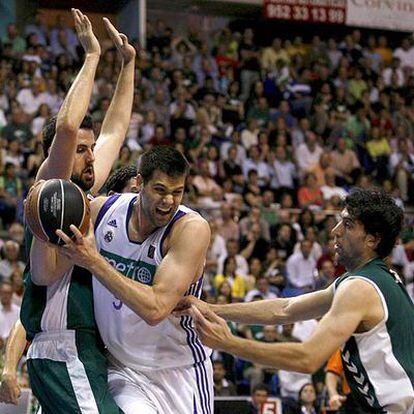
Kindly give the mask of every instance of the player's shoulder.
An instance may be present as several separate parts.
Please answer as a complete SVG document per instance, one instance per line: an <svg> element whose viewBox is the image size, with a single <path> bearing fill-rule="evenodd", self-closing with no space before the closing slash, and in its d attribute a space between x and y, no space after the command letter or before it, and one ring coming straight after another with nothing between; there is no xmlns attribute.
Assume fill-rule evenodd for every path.
<svg viewBox="0 0 414 414"><path fill-rule="evenodd" d="M172 233L178 234L184 231L186 235L190 234L190 235L194 234L195 238L197 235L201 236L204 234L210 235L210 228L207 220L203 217L197 212L185 206L180 206L178 211L176 214L177 220L173 223Z"/></svg>

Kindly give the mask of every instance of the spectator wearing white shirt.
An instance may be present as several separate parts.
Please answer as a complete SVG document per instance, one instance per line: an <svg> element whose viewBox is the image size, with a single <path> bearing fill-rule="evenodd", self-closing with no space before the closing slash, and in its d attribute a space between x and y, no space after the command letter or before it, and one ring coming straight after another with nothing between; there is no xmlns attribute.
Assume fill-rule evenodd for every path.
<svg viewBox="0 0 414 414"><path fill-rule="evenodd" d="M397 82L400 87L404 84L404 76L403 72L401 68L401 63L399 58L395 56L394 56L390 67L386 67L382 72L382 77L386 86L392 85L391 84L392 78L394 74L397 76Z"/></svg>
<svg viewBox="0 0 414 414"><path fill-rule="evenodd" d="M258 127L258 123L257 119L253 118L251 118L248 122L247 128L242 131L241 136L241 141L244 147L247 151L253 146L257 146L259 141L258 140L258 136L260 131Z"/></svg>
<svg viewBox="0 0 414 414"><path fill-rule="evenodd" d="M242 165L246 158L246 150L241 143L241 138L240 133L236 130L234 130L231 135L231 141L225 142L221 144L220 149L220 157L223 161L224 160L228 159L228 152L231 146L236 146L237 150L237 155L235 160L238 165Z"/></svg>
<svg viewBox="0 0 414 414"><path fill-rule="evenodd" d="M401 63L401 67L403 68L407 67L413 70L414 66L414 49L409 38L404 38L402 41L401 47L397 48L393 54L393 56L399 58Z"/></svg>
<svg viewBox="0 0 414 414"><path fill-rule="evenodd" d="M325 173L325 184L321 188L322 193L324 201L329 201L333 197L339 197L342 199L346 197L348 193L345 189L336 185L335 181L336 177L335 170L330 166Z"/></svg>
<svg viewBox="0 0 414 414"><path fill-rule="evenodd" d="M286 263L287 278L289 287L297 288L301 289L305 292L314 288L314 277L317 266L316 260L311 255L312 248L313 244L312 241L306 239L301 242L301 247L300 252L292 254L288 259Z"/></svg>
<svg viewBox="0 0 414 414"><path fill-rule="evenodd" d="M414 172L414 155L410 153L407 140L404 138L400 138L398 141L398 150L390 155L389 162L389 167L391 175L395 180L397 185L400 192L401 198L403 201L407 201L409 196L409 184L413 176Z"/></svg>
<svg viewBox="0 0 414 414"><path fill-rule="evenodd" d="M18 93L16 98L25 113L30 116L33 117L38 110L41 104L46 103L46 96L44 92L41 92L41 80L38 78L34 78L31 85L31 88L24 88Z"/></svg>
<svg viewBox="0 0 414 414"><path fill-rule="evenodd" d="M270 180L270 172L268 164L261 159L260 151L258 146L252 146L249 151L249 158L246 159L242 166L244 176L247 181L249 172L249 171L253 170L257 171L258 177L258 183L261 188L265 187L269 184Z"/></svg>
<svg viewBox="0 0 414 414"><path fill-rule="evenodd" d="M255 297L260 296L263 300L270 299L274 299L278 297L278 295L270 290L270 285L269 280L264 276L262 276L256 279L256 288L248 292L245 297L245 302L251 302Z"/></svg>
<svg viewBox="0 0 414 414"><path fill-rule="evenodd" d="M12 328L19 317L20 311L20 307L12 302L13 296L13 285L9 282L2 282L0 286L0 342L4 343L7 339Z"/></svg>
<svg viewBox="0 0 414 414"><path fill-rule="evenodd" d="M275 152L270 153L269 158L270 165L269 168L271 179L270 187L275 190L278 195L277 200L285 192L293 193L295 186L295 180L297 177L296 167L294 163L288 159L285 147L279 146L275 148Z"/></svg>
<svg viewBox="0 0 414 414"><path fill-rule="evenodd" d="M319 161L320 157L323 152L322 147L318 143L316 134L311 131L307 131L305 143L300 144L297 148L295 152L295 156L297 164L298 164L299 170L302 175L317 165Z"/></svg>

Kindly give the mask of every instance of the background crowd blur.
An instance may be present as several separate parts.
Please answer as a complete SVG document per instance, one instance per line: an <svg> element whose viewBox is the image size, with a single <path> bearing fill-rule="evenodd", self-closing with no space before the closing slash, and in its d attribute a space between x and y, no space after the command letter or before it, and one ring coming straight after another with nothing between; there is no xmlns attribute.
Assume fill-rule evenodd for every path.
<svg viewBox="0 0 414 414"><path fill-rule="evenodd" d="M210 302L225 303L293 296L327 287L344 269L334 263L334 244L330 234L341 208L341 200L354 185L364 188L376 186L391 194L407 214L403 234L389 261L405 281L411 295L414 266L413 218L414 188L414 46L411 37L389 46L385 35L361 37L360 30L351 30L344 37L326 38L315 36L307 42L298 37L258 39L250 27L236 32L225 26L205 39L199 32L177 33L162 20L148 21L147 44L145 50L135 43L137 49L135 94L130 126L114 170L136 164L141 152L155 145L172 145L184 153L192 165L184 202L208 218L212 233L205 274L204 299ZM77 38L69 22L58 16L53 26L46 26L44 13L39 12L32 23L20 31L11 23L0 43L0 217L1 221L0 300L0 343L2 347L19 312L23 291L22 273L26 259L23 243L23 200L44 157L41 144L41 131L46 119L57 112L82 60ZM294 412L301 388L310 383L305 397L320 401L324 394L324 370L315 376L273 370L215 352L213 356L216 395L241 395L264 392L283 397L286 412ZM104 43L90 107L97 135L115 87L119 65L116 52ZM264 342L303 341L313 332L317 320L283 326L230 326L238 335ZM22 383L27 384L23 366Z"/></svg>

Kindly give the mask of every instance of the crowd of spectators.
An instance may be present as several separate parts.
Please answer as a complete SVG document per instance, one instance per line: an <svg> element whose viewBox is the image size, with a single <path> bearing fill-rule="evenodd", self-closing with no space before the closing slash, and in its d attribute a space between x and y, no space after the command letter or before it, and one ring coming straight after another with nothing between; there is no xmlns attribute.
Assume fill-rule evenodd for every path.
<svg viewBox="0 0 414 414"><path fill-rule="evenodd" d="M330 234L341 206L341 200L354 185L365 188L375 185L392 195L400 206L409 210L414 202L414 46L411 38L405 38L400 45L388 46L386 36L369 36L363 40L358 29L342 38L323 39L315 35L309 44L299 38L283 39L276 36L267 47L259 47L252 28L233 33L227 26L206 39L198 32L176 33L161 20L148 22L146 50L137 47L135 94L130 126L114 170L134 164L142 151L154 145L173 145L186 155L191 164L185 202L209 218L212 234L206 265L204 300L225 303L291 296L327 287L344 269L334 263L334 244ZM58 16L54 27L47 27L44 13L38 12L35 21L20 31L11 23L0 43L0 214L4 238L1 243L0 279L1 283L0 340L7 338L6 324L15 318L23 291L22 274L24 264L22 204L24 198L44 157L41 142L41 131L46 119L57 112L82 60L76 35L64 17ZM216 395L231 395L253 391L264 382L271 392L288 400L298 400L301 388L313 381L309 375L276 371L234 359L228 355L214 353ZM117 54L103 40L103 51L97 73L90 109L98 134L115 86L119 65ZM310 321L282 327L231 325L234 333L265 342L303 341L311 334L317 322ZM407 222L399 245L395 248L390 261L406 281L412 295L414 247L412 217L407 213ZM314 378L316 396L321 394L323 380Z"/></svg>

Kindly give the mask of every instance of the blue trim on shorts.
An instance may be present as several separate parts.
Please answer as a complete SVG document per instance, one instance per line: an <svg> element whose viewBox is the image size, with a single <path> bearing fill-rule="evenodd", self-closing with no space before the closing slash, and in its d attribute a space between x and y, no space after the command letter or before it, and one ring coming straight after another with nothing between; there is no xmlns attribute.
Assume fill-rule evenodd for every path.
<svg viewBox="0 0 414 414"><path fill-rule="evenodd" d="M99 211L96 220L94 228L95 231L106 213L109 209L121 195L122 194L117 193L109 197L105 202Z"/></svg>

